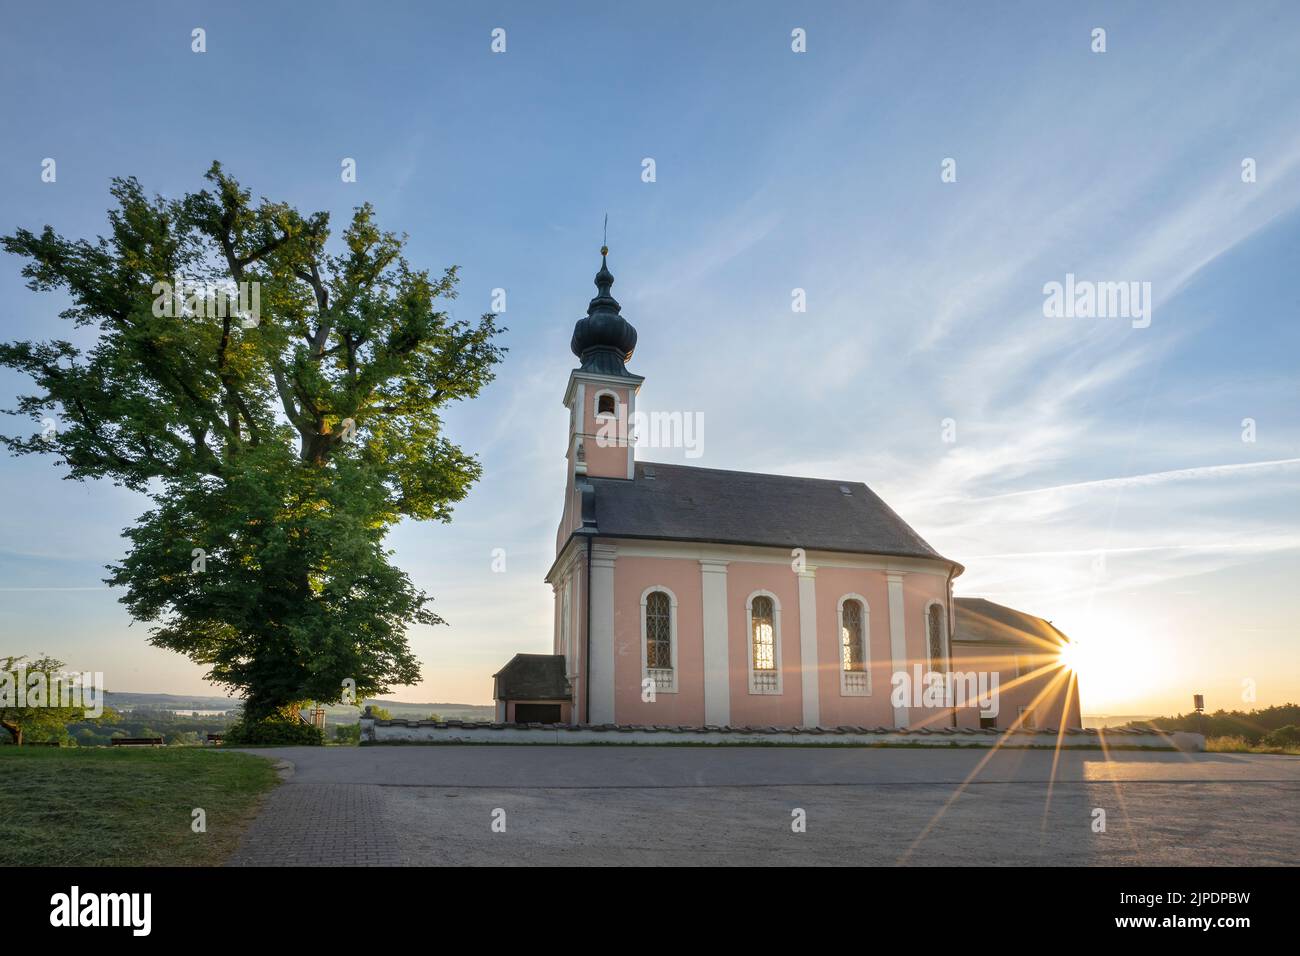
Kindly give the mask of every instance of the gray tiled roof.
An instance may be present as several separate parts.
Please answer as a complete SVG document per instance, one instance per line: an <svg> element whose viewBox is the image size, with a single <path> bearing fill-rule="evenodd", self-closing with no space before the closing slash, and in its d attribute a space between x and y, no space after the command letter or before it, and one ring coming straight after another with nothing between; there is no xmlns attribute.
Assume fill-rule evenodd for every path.
<svg viewBox="0 0 1300 956"><path fill-rule="evenodd" d="M742 472L637 461L633 480L589 477L594 492L595 532L598 536L688 541L804 549L948 560L943 558L863 483Z"/></svg>
<svg viewBox="0 0 1300 956"><path fill-rule="evenodd" d="M1042 651L1044 641L1057 645L1066 641L1064 635L1044 619L980 598L955 597L955 641L966 642L1014 644Z"/></svg>
<svg viewBox="0 0 1300 956"><path fill-rule="evenodd" d="M560 655L520 654L515 655L500 671L493 675L495 680L495 700L570 700L571 693L566 674L565 658Z"/></svg>

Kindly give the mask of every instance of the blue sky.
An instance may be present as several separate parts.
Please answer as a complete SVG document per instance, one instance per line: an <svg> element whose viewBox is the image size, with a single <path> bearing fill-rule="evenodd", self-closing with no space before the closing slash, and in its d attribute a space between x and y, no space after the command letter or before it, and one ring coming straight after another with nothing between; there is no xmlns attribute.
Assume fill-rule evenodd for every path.
<svg viewBox="0 0 1300 956"><path fill-rule="evenodd" d="M314 4L291 13L256 4L173 3L11 7L0 42L0 230L51 224L69 236L103 232L110 177L130 174L164 196L195 189L214 158L257 194L344 218L356 203L372 201L384 227L409 233L412 263L463 269L456 315L486 312L493 287L506 288L509 357L483 398L446 416L453 438L482 457L486 474L449 526L405 524L392 535L398 558L452 626L411 631L426 679L394 697L486 703L491 673L515 652L549 650L550 590L540 580L551 559L562 486L568 337L589 296L606 211L615 291L641 336L631 368L646 377L641 408L704 413L704 466L865 480L939 550L968 566L956 588L1043 615L1091 648L1082 686L1084 713L1147 714L1188 708L1192 692L1206 692L1210 708L1242 706L1242 680L1254 681L1259 706L1300 698L1300 646L1293 638L1300 550L1297 289L1300 248L1300 74L1295 69L1300 10L1292 4L819 4L808 13L788 4ZM110 689L205 692L200 668L153 647L100 581L144 499L110 486L64 482L48 460L0 462L3 650L56 653L78 669L105 671ZM1150 281L1155 305L1148 329L1121 319L1045 319L1042 286L1070 274L1097 281ZM57 297L26 292L15 258L0 262L6 338L69 336ZM340 181L342 158L357 159L357 183ZM1092 28L1107 29L1107 52L1090 52ZM40 182L43 158L57 159L57 183ZM806 289L808 312L791 312L791 289ZM207 53L190 52L193 28L207 30ZM807 30L807 53L790 51L793 28ZM491 550L506 548L507 572L491 572ZM956 159L957 182L940 182L940 162ZM1257 182L1241 182L1243 158L1257 161ZM488 48L495 27L506 29L506 53ZM956 420L957 442L941 441L942 419ZM685 461L682 451L653 449L646 458ZM643 158L656 160L656 182L641 181ZM1242 442L1242 419L1256 420L1256 441ZM25 386L4 373L0 396Z"/></svg>

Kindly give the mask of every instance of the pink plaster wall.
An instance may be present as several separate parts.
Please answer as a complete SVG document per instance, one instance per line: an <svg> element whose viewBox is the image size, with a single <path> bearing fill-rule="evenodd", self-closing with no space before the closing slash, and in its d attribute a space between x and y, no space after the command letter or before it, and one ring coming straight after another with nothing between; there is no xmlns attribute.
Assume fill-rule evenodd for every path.
<svg viewBox="0 0 1300 956"><path fill-rule="evenodd" d="M699 561L692 559L619 557L615 566L615 720L620 723L701 725L704 721L702 582ZM727 574L730 723L736 726L789 726L803 723L801 670L799 580L788 564L732 561ZM887 578L883 571L820 567L816 573L818 672L821 725L893 726ZM654 704L641 701L641 594L651 585L667 586L677 596L678 660L678 694L659 693ZM780 609L780 635L783 684L780 696L749 693L747 598L758 589L776 594ZM838 598L847 593L861 594L868 602L868 631L872 685L871 697L840 695ZM923 611L928 602L944 598L946 579L937 575L909 574L903 577L908 659L924 661L926 649ZM952 722L949 711L911 714L915 726L922 717L939 726Z"/></svg>
<svg viewBox="0 0 1300 956"><path fill-rule="evenodd" d="M697 725L704 724L703 625L702 582L698 559L619 556L614 569L615 721L626 724ZM788 726L803 724L798 576L784 563L730 562L727 575L730 723L735 726ZM888 579L884 571L823 567L815 571L820 725L893 726ZM655 702L642 702L641 594L650 586L664 586L676 596L678 692L657 692ZM747 598L758 589L774 593L779 601L783 694L750 695L748 684ZM1052 671L1016 687L1015 647L950 645L954 670L997 670L1000 676L1000 729L1012 726L1020 704L1028 704L1056 674ZM839 599L853 592L866 598L872 692L870 696L842 696L840 689ZM910 572L902 576L908 664L928 665L925 609L931 601L944 602L947 581L943 576ZM574 709L585 722L584 651L585 573L582 554L573 569L574 647L576 671ZM1064 681L1036 707L1039 726L1058 726L1067 688ZM951 708L919 708L909 701L909 726L944 727L952 723ZM979 719L976 707L958 708L958 726L978 727ZM1077 690L1071 696L1066 724L1081 727ZM555 652L559 652L559 608L557 599ZM1030 652L1019 650L1027 663Z"/></svg>
<svg viewBox="0 0 1300 956"><path fill-rule="evenodd" d="M951 622L947 615L946 578L935 575L908 574L903 577L904 611L908 672L914 674L914 665L920 664L923 674L930 670L926 609L932 601L940 602L945 608L945 632L951 640ZM945 707L936 708L918 707L909 700L908 726L914 728L933 728L953 726L953 710Z"/></svg>
<svg viewBox="0 0 1300 956"><path fill-rule="evenodd" d="M599 391L608 390L614 392L626 421L630 391L629 387L607 386L587 382L584 387L581 407L571 411L570 442L566 457L567 472L564 505L556 535L556 549L557 555L574 530L581 526L581 503L575 487L574 472L574 424L583 441L588 475L595 477L628 478L628 440L631 424L626 426L621 434L616 431L613 436L614 444L603 444L597 439L604 421L595 416L595 396Z"/></svg>
<svg viewBox="0 0 1300 956"><path fill-rule="evenodd" d="M727 569L728 637L730 672L730 712L732 726L789 726L802 724L802 704L798 578L788 563L731 562ZM780 610L781 669L783 676L782 694L778 695L750 694L748 684L749 636L748 627L748 601L750 594L757 590L764 590L776 595Z"/></svg>
<svg viewBox="0 0 1300 956"><path fill-rule="evenodd" d="M893 726L893 711L889 698L891 670L887 583L884 572L841 568L819 568L816 572L816 600L817 608L820 712L822 726ZM871 696L841 696L840 678L841 640L838 607L840 598L852 592L861 595L868 604L867 625L869 664L871 672Z"/></svg>
<svg viewBox="0 0 1300 956"><path fill-rule="evenodd" d="M560 578L561 587L554 590L553 654L562 654L560 622L562 610L564 580L571 580L571 633L570 638L572 651L569 666L570 674L577 677L570 682L573 695L573 714L577 715L576 721L585 721L585 654L586 648L585 635L586 589L585 548L581 548L568 578Z"/></svg>
<svg viewBox="0 0 1300 956"><path fill-rule="evenodd" d="M606 477L626 479L628 470L626 446L611 445L602 447L594 436L585 438L584 445L586 453L587 473L590 477Z"/></svg>
<svg viewBox="0 0 1300 956"><path fill-rule="evenodd" d="M615 719L618 723L698 726L704 724L702 579L699 561L687 559L619 557L615 563L614 589L615 609ZM657 691L654 702L643 702L642 694L641 594L650 586L667 587L677 598L677 694Z"/></svg>
<svg viewBox="0 0 1300 956"><path fill-rule="evenodd" d="M588 475L594 477L609 477L626 479L628 475L628 445L627 441L630 425L628 418L629 389L625 387L600 385L588 381L584 389L581 432L585 435L584 442ZM595 396L601 391L613 391L617 397L618 408L625 421L620 432L617 427L604 439L597 440L607 422L595 415L596 401Z"/></svg>

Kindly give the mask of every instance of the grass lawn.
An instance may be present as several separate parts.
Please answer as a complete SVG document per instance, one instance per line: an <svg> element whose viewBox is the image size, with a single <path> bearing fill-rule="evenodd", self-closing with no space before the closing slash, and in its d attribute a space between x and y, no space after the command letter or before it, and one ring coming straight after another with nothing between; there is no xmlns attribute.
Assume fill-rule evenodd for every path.
<svg viewBox="0 0 1300 956"><path fill-rule="evenodd" d="M181 747L134 749L0 747L0 865L103 865L107 866L216 865L228 858L256 810L260 797L279 782L271 761L247 754ZM192 811L197 807L206 810L206 833L192 832Z"/></svg>

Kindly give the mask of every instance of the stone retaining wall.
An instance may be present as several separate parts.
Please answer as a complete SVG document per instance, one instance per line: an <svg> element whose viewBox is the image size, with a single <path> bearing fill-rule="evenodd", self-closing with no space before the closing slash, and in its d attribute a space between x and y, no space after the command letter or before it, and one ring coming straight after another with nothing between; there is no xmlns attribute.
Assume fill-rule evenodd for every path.
<svg viewBox="0 0 1300 956"><path fill-rule="evenodd" d="M1166 750L1204 751L1205 739L1202 735L1179 732L1168 734L1139 730L1068 729L1061 735L1054 729L1005 731L945 728L912 730L880 727L789 728L773 727L696 727L605 725L579 726L418 720L379 720L364 715L361 720L361 744L428 743L569 745L574 744L661 745L669 744L758 745L893 745L993 747L1000 741L1003 748L1047 747L1078 748L1144 748Z"/></svg>

